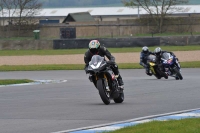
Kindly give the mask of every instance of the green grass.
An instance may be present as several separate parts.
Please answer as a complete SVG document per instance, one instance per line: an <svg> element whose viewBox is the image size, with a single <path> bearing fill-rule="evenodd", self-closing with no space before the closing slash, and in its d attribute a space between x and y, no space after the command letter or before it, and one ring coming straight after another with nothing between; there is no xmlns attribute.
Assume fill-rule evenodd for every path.
<svg viewBox="0 0 200 133"><path fill-rule="evenodd" d="M49 65L4 65L0 66L0 71L37 71L54 70L83 70L84 68L84 64L51 64ZM119 69L143 69L143 67L138 64L140 63L119 63ZM190 62L181 62L181 67L184 68L200 68L200 61L194 61Z"/></svg>
<svg viewBox="0 0 200 133"><path fill-rule="evenodd" d="M68 55L79 54L83 54L85 53L87 49L64 49L62 50L3 50L0 52L0 56L17 56L32 55Z"/></svg>
<svg viewBox="0 0 200 133"><path fill-rule="evenodd" d="M32 37L14 37L4 38L0 38L0 40L20 40L18 41L25 40L34 40L34 36Z"/></svg>
<svg viewBox="0 0 200 133"><path fill-rule="evenodd" d="M164 50L169 51L189 51L200 50L200 45L191 45L193 46L159 46L159 48L160 47ZM127 48L128 47L124 48L108 48L108 50L112 53L120 53L135 52L141 52L142 47L131 47ZM155 51L154 50L157 46L152 46L154 47L149 47L150 52L151 51Z"/></svg>
<svg viewBox="0 0 200 133"><path fill-rule="evenodd" d="M142 69L144 68L140 65L138 64L140 63L120 63L118 64L120 69ZM200 61L193 61L189 62L180 62L181 66L181 68L200 68Z"/></svg>
<svg viewBox="0 0 200 133"><path fill-rule="evenodd" d="M190 35L192 34L188 32L184 32L182 33L159 33L153 34L154 38L156 36L160 37L165 36L181 36ZM145 36L150 37L153 35L151 34L137 34L133 37L147 37ZM200 35L200 32L193 32L192 35Z"/></svg>
<svg viewBox="0 0 200 133"><path fill-rule="evenodd" d="M62 55L83 54L85 53L87 49L65 49L61 50L1 50L0 55L1 56L15 56L32 55ZM189 51L200 50L200 45L192 45L190 46L160 46L163 50L172 51ZM136 52L141 52L141 48L143 47L127 47L125 48L108 48L108 50L112 53L119 53ZM154 51L154 49L158 46L153 46L155 47L149 47L150 51Z"/></svg>
<svg viewBox="0 0 200 133"><path fill-rule="evenodd" d="M26 40L36 40L34 37L34 33L32 37L12 37L4 38L0 38L0 40L12 40L10 41L15 40L23 41ZM39 41L40 40L48 40L59 39L56 37L40 37Z"/></svg>
<svg viewBox="0 0 200 133"><path fill-rule="evenodd" d="M135 37L152 37L152 34L150 33L144 33L146 34L142 33L144 34L137 34L133 35L129 34L131 35L117 36L112 36L112 34L105 36L99 36L101 37L95 36L85 36L79 37L77 38L84 39L99 38L125 38L130 37L128 38ZM176 32L178 33L174 32L165 32L167 33L163 32L165 33L159 33L153 34L153 37L157 37L170 36L187 36L196 35L200 35L200 32L191 32L193 33L189 32L184 32L180 33Z"/></svg>
<svg viewBox="0 0 200 133"><path fill-rule="evenodd" d="M115 131L109 132L107 133L200 133L200 118L191 118L189 119L176 120L162 121L154 121L146 123L140 124L137 125L124 128Z"/></svg>
<svg viewBox="0 0 200 133"><path fill-rule="evenodd" d="M0 71L38 71L53 70L82 70L84 69L84 65L82 64L63 64L55 65L57 64L53 64L51 65L4 65L0 66Z"/></svg>
<svg viewBox="0 0 200 133"><path fill-rule="evenodd" d="M33 80L25 79L2 79L4 80L0 80L0 85L4 85L15 84L27 83L34 82Z"/></svg>
<svg viewBox="0 0 200 133"><path fill-rule="evenodd" d="M119 38L134 37L152 37L152 34L148 33L146 34L136 34L133 36L128 35L120 36L112 36L111 34L106 36L84 36L76 37L80 39L85 39L100 38ZM159 33L153 34L154 37L171 36L185 36L185 35L189 36L192 34L189 32L178 33L172 32L169 32L165 33ZM0 36L0 40L35 40L34 35L33 33L32 37L12 37L4 38L6 37L2 38ZM43 37L41 35L39 40L52 40L57 39L59 38L55 36L47 37ZM200 32L193 32L192 35L200 35Z"/></svg>

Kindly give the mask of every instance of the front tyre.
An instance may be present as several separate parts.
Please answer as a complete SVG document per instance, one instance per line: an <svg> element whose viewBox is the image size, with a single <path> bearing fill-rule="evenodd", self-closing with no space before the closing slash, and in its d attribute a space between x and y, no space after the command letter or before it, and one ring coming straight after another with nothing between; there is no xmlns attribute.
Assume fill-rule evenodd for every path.
<svg viewBox="0 0 200 133"><path fill-rule="evenodd" d="M154 75L157 79L161 79L161 76L157 74L155 75Z"/></svg>
<svg viewBox="0 0 200 133"><path fill-rule="evenodd" d="M180 79L181 81L183 78L179 70L177 69L179 68L175 68L174 70L176 74L176 77Z"/></svg>
<svg viewBox="0 0 200 133"><path fill-rule="evenodd" d="M160 73L161 73L159 69L158 71L158 67L157 70L155 67L155 70L156 74L154 75L157 79L161 79L162 77Z"/></svg>
<svg viewBox="0 0 200 133"><path fill-rule="evenodd" d="M106 105L110 104L110 93L106 91L106 89L102 79L99 79L97 82L97 89L99 90L99 94L101 98L105 105L106 103Z"/></svg>
<svg viewBox="0 0 200 133"><path fill-rule="evenodd" d="M156 67L154 66L155 67L152 66L150 70L151 70L151 72L157 79L161 79L161 76L160 76L158 71Z"/></svg>
<svg viewBox="0 0 200 133"><path fill-rule="evenodd" d="M115 103L122 103L124 100L124 92L122 91L119 95L119 96L120 97L113 99Z"/></svg>

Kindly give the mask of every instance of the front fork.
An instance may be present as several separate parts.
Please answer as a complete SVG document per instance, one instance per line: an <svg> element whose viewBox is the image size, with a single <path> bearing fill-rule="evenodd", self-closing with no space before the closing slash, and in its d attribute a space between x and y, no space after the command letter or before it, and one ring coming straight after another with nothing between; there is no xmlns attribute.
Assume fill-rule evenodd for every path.
<svg viewBox="0 0 200 133"><path fill-rule="evenodd" d="M110 91L110 88L109 88L107 76L104 74L104 83L107 91Z"/></svg>
<svg viewBox="0 0 200 133"><path fill-rule="evenodd" d="M155 63L150 62L149 64L149 68L153 74L156 74L155 69L154 70Z"/></svg>
<svg viewBox="0 0 200 133"><path fill-rule="evenodd" d="M107 74L103 74L103 78L102 78L107 91L111 91L110 90L108 82L108 79L106 75ZM95 84L96 87L96 83L98 79L99 79L97 75L89 75L89 80Z"/></svg>

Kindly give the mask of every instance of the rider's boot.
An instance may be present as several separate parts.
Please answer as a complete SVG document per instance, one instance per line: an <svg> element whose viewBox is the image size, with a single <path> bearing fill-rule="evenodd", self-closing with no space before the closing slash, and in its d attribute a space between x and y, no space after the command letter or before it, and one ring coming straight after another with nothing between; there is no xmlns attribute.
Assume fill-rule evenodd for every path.
<svg viewBox="0 0 200 133"><path fill-rule="evenodd" d="M177 77L174 78L177 80L179 80L179 78Z"/></svg>
<svg viewBox="0 0 200 133"><path fill-rule="evenodd" d="M149 68L146 68L146 74L150 76L152 76L152 72L151 74Z"/></svg>
<svg viewBox="0 0 200 133"><path fill-rule="evenodd" d="M147 75L152 76L152 73L148 72L146 72Z"/></svg>
<svg viewBox="0 0 200 133"><path fill-rule="evenodd" d="M118 66L115 64L112 68L114 69L112 69L114 73L117 77L118 85L119 83L119 89L120 87L123 91L124 88L123 86L124 84L124 83L118 69Z"/></svg>
<svg viewBox="0 0 200 133"><path fill-rule="evenodd" d="M123 87L124 83L120 74L119 73L117 80L118 80L119 88L124 89L124 85Z"/></svg>

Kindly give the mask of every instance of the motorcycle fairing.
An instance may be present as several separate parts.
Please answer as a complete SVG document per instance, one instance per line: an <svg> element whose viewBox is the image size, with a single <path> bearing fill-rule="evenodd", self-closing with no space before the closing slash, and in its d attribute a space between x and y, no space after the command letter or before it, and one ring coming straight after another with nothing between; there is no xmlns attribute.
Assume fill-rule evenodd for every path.
<svg viewBox="0 0 200 133"><path fill-rule="evenodd" d="M162 54L162 58L161 59L164 65L172 65L174 62L175 61L174 56L173 56L169 53L165 52L167 53L164 53Z"/></svg>
<svg viewBox="0 0 200 133"><path fill-rule="evenodd" d="M91 71L89 70L96 71L94 70L99 71L97 70L104 68L102 67L106 65L106 61L103 59L105 58L98 55L94 55L89 63L88 70Z"/></svg>

